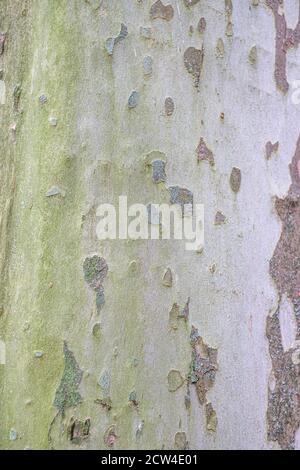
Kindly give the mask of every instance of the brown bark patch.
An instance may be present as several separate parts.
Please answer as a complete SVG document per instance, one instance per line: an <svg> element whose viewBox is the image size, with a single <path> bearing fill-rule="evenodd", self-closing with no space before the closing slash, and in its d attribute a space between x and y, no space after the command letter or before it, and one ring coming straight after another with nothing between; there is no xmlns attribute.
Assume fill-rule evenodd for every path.
<svg viewBox="0 0 300 470"><path fill-rule="evenodd" d="M167 97L165 101L165 112L166 116L171 116L173 114L175 107L173 99L171 97Z"/></svg>
<svg viewBox="0 0 300 470"><path fill-rule="evenodd" d="M214 224L217 225L221 225L225 223L226 221L226 216L220 211L218 211L215 216L215 219Z"/></svg>
<svg viewBox="0 0 300 470"><path fill-rule="evenodd" d="M90 425L90 419L88 418L83 421L76 419L75 420L72 416L70 423L68 427L68 432L70 441L74 444L76 445L80 445L89 435Z"/></svg>
<svg viewBox="0 0 300 470"><path fill-rule="evenodd" d="M233 34L232 15L233 11L233 7L232 0L225 0L225 11L226 27L226 31L225 31L227 36L232 36Z"/></svg>
<svg viewBox="0 0 300 470"><path fill-rule="evenodd" d="M0 33L0 54L1 56L4 52L5 43L6 39L6 35L4 33Z"/></svg>
<svg viewBox="0 0 300 470"><path fill-rule="evenodd" d="M279 310L271 317L269 316L267 320L267 328L266 332L269 343L269 347L273 368L273 372L275 379L275 386L274 390L269 390L268 397L268 408L267 412L268 430L268 440L277 441L283 450L294 449L295 443L295 436L300 424L300 365L293 363L293 349L284 352L282 345L279 317Z"/></svg>
<svg viewBox="0 0 300 470"><path fill-rule="evenodd" d="M203 34L205 32L206 26L206 21L204 17L201 17L198 23L197 28L198 32L201 34Z"/></svg>
<svg viewBox="0 0 300 470"><path fill-rule="evenodd" d="M203 64L204 54L204 49L197 49L193 47L189 47L184 53L184 64L185 66L187 71L193 76L194 80L194 84L196 88L198 88L200 83L200 78Z"/></svg>
<svg viewBox="0 0 300 470"><path fill-rule="evenodd" d="M274 389L269 391L267 416L268 424L268 438L279 443L283 449L293 449L295 445L295 434L300 425L300 365L294 360L297 349L292 348L287 351L283 349L280 327L278 306L276 313L268 317L266 330L275 381ZM300 340L300 203L300 180L299 173L300 151L300 137L298 140L295 154L290 165L291 183L287 196L283 199L277 198L275 204L276 210L282 222L282 232L270 262L270 274L274 281L280 298L286 294L292 303L297 326L296 339Z"/></svg>
<svg viewBox="0 0 300 470"><path fill-rule="evenodd" d="M235 167L233 167L230 177L230 186L233 192L237 193L240 189L241 183L241 171L239 168Z"/></svg>
<svg viewBox="0 0 300 470"><path fill-rule="evenodd" d="M187 450L188 448L188 443L187 439L186 434L185 432L177 432L174 439L175 449L182 450Z"/></svg>
<svg viewBox="0 0 300 470"><path fill-rule="evenodd" d="M208 432L216 432L217 428L217 416L215 411L211 403L207 403L205 406L206 427L206 428Z"/></svg>
<svg viewBox="0 0 300 470"><path fill-rule="evenodd" d="M174 14L174 10L171 4L165 5L159 0L158 0L151 6L150 13L150 17L152 20L157 19L159 18L164 20L169 21L173 18Z"/></svg>
<svg viewBox="0 0 300 470"><path fill-rule="evenodd" d="M272 156L272 154L277 152L279 148L279 144L278 140L277 142L273 144L269 141L266 144L265 148L266 158L268 161Z"/></svg>
<svg viewBox="0 0 300 470"><path fill-rule="evenodd" d="M300 3L299 7L298 21L295 29L288 29L284 13L282 15L279 11L279 7L284 5L283 4L282 0L266 0L266 4L272 11L274 16L276 37L275 42L275 70L274 75L277 87L284 93L287 93L289 86L286 74L286 53L289 48L296 48L300 42Z"/></svg>
<svg viewBox="0 0 300 470"><path fill-rule="evenodd" d="M212 348L205 343L199 334L198 330L193 325L190 337L192 349L192 362L191 360L189 379L190 383L195 385L199 401L202 406L206 403L206 394L214 386L217 370L218 370L217 357L218 352L217 349Z"/></svg>
<svg viewBox="0 0 300 470"><path fill-rule="evenodd" d="M197 160L199 164L201 160L202 161L208 161L211 166L213 166L215 162L214 161L214 157L212 152L207 146L203 138L201 137L197 148L196 150Z"/></svg>

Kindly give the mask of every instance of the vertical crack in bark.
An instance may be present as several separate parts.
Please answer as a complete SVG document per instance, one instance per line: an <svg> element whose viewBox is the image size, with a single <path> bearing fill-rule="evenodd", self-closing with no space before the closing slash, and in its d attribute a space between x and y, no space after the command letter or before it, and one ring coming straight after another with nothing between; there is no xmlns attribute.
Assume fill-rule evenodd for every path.
<svg viewBox="0 0 300 470"><path fill-rule="evenodd" d="M280 8L283 4L283 0L267 0L266 3L273 13L275 22L276 37L275 54L275 70L274 74L277 87L284 93L287 93L289 86L286 75L286 54L289 48L296 48L300 42L300 3L299 6L298 21L295 29L288 28L287 25L284 13L280 14Z"/></svg>
<svg viewBox="0 0 300 470"><path fill-rule="evenodd" d="M295 357L297 345L285 352L282 343L279 317L280 301L277 309L273 315L268 317L266 330L275 381L273 389L269 390L267 415L268 427L268 438L279 443L283 449L293 449L295 445L295 434L300 424L300 402L299 398L300 388L300 367ZM300 138L299 136L295 154L290 165L291 183L287 196L283 199L277 198L275 204L276 210L282 222L282 232L270 262L270 273L276 285L280 300L284 293L292 303L297 325L296 340L300 340L300 203Z"/></svg>

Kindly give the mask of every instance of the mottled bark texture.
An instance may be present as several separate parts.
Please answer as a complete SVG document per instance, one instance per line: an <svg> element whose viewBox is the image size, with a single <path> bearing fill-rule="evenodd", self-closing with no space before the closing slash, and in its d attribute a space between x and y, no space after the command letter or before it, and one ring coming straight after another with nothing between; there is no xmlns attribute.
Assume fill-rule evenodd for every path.
<svg viewBox="0 0 300 470"><path fill-rule="evenodd" d="M0 365L0 449L256 449L299 448L299 298L300 286L299 221L299 159L300 109L288 94L290 81L299 79L299 35L298 2L238 0L1 0L0 9L0 339L6 346L6 365ZM128 195L128 203L203 203L205 212L205 243L203 249L186 252L184 240L97 240L97 208L101 202L118 204L119 195Z"/></svg>

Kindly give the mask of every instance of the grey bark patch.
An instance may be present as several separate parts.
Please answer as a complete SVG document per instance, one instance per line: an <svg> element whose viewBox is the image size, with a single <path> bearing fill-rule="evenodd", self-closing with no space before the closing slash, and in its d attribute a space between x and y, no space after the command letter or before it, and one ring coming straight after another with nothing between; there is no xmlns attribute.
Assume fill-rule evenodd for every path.
<svg viewBox="0 0 300 470"><path fill-rule="evenodd" d="M72 444L78 445L82 444L83 441L88 438L90 429L91 422L90 418L87 418L83 421L76 419L72 417L69 424L68 429L69 440L73 443Z"/></svg>
<svg viewBox="0 0 300 470"><path fill-rule="evenodd" d="M46 95L44 94L43 94L39 96L39 101L41 105L42 105L46 104L48 100Z"/></svg>
<svg viewBox="0 0 300 470"><path fill-rule="evenodd" d="M59 411L63 413L68 408L73 407L77 405L82 402L82 398L78 390L80 384L82 379L83 373L79 367L77 363L73 353L69 350L66 342L64 342L64 359L65 363L63 375L59 386L56 392L54 400L54 405Z"/></svg>
<svg viewBox="0 0 300 470"><path fill-rule="evenodd" d="M128 30L126 25L122 23L121 22L121 26L120 33L114 38L108 38L105 43L105 47L107 52L109 55L113 55L113 53L115 46L126 38L128 34Z"/></svg>
<svg viewBox="0 0 300 470"><path fill-rule="evenodd" d="M266 0L266 4L272 10L274 18L276 34L275 37L275 69L274 74L276 85L283 93L287 93L289 86L286 74L286 54L289 49L298 47L300 40L300 14L299 14L297 23L294 29L288 29L284 13L278 10L283 7L281 0Z"/></svg>
<svg viewBox="0 0 300 470"><path fill-rule="evenodd" d="M188 7L196 5L198 3L199 3L200 0L184 0L184 4Z"/></svg>
<svg viewBox="0 0 300 470"><path fill-rule="evenodd" d="M197 49L193 47L189 47L184 53L184 64L188 73L189 73L193 76L194 80L194 84L197 89L198 89L200 82L200 78L203 64L204 54L204 50L203 46L202 49Z"/></svg>
<svg viewBox="0 0 300 470"><path fill-rule="evenodd" d="M38 359L43 357L44 354L43 351L34 351L34 357Z"/></svg>
<svg viewBox="0 0 300 470"><path fill-rule="evenodd" d="M144 427L144 420L143 420L137 425L136 430L136 438L139 439L142 435Z"/></svg>
<svg viewBox="0 0 300 470"><path fill-rule="evenodd" d="M165 100L165 112L166 116L171 116L173 114L175 107L173 99L171 97L167 97Z"/></svg>
<svg viewBox="0 0 300 470"><path fill-rule="evenodd" d="M168 189L170 193L170 204L177 204L181 206L182 210L184 209L184 205L187 204L192 205L193 203L193 193L189 190L188 189L177 186L172 186L168 188Z"/></svg>
<svg viewBox="0 0 300 470"><path fill-rule="evenodd" d="M6 38L6 34L2 32L0 34L0 57L4 52Z"/></svg>
<svg viewBox="0 0 300 470"><path fill-rule="evenodd" d="M211 166L215 165L213 153L212 152L207 146L203 138L201 137L198 145L196 150L197 160L199 164L201 160L202 161L208 161Z"/></svg>
<svg viewBox="0 0 300 470"><path fill-rule="evenodd" d="M140 29L140 36L144 38L145 39L152 39L153 35L153 31L152 28L148 27L145 27L141 26Z"/></svg>
<svg viewBox="0 0 300 470"><path fill-rule="evenodd" d="M172 287L173 282L173 278L171 269L169 268L168 267L163 276L162 282L165 287Z"/></svg>
<svg viewBox="0 0 300 470"><path fill-rule="evenodd" d="M173 18L174 14L174 10L171 4L165 5L160 1L162 0L158 0L151 6L150 11L150 17L152 20L157 19L162 19L168 21L169 21Z"/></svg>
<svg viewBox="0 0 300 470"><path fill-rule="evenodd" d="M139 93L137 91L133 91L130 96L128 100L128 106L130 109L134 108L138 105L139 99Z"/></svg>
<svg viewBox="0 0 300 470"><path fill-rule="evenodd" d="M191 406L191 402L190 391L189 384L187 387L187 393L186 393L184 398L185 408L188 410L190 410Z"/></svg>
<svg viewBox="0 0 300 470"><path fill-rule="evenodd" d="M218 370L217 357L218 352L217 349L212 348L205 344L198 331L193 325L190 337L192 349L192 358L190 367L189 380L190 383L195 385L198 398L201 405L204 405L206 401L206 394L214 386L217 370Z"/></svg>
<svg viewBox="0 0 300 470"><path fill-rule="evenodd" d="M187 439L186 434L185 432L178 432L175 434L174 443L175 449L180 450L187 450L188 448L188 443Z"/></svg>
<svg viewBox="0 0 300 470"><path fill-rule="evenodd" d="M170 392L174 392L178 390L184 383L184 380L180 372L180 371L173 369L169 371L167 379L168 381L168 389Z"/></svg>
<svg viewBox="0 0 300 470"><path fill-rule="evenodd" d="M151 56L145 56L143 60L143 67L144 75L148 75L148 76L152 74L152 71L153 61Z"/></svg>
<svg viewBox="0 0 300 470"><path fill-rule="evenodd" d="M105 396L109 396L110 388L110 375L108 370L104 370L101 374L98 381L98 384L101 388L104 395Z"/></svg>
<svg viewBox="0 0 300 470"><path fill-rule="evenodd" d="M279 142L277 141L276 143L272 144L272 142L268 141L266 144L265 149L266 159L269 160L272 156L272 154L277 152L279 148Z"/></svg>
<svg viewBox="0 0 300 470"><path fill-rule="evenodd" d="M237 193L240 189L241 183L241 171L239 168L235 167L233 167L230 177L230 186L233 192Z"/></svg>
<svg viewBox="0 0 300 470"><path fill-rule="evenodd" d="M207 431L212 432L216 432L217 428L217 416L215 411L211 403L206 403L205 407L206 427Z"/></svg>
<svg viewBox="0 0 300 470"><path fill-rule="evenodd" d="M53 117L49 117L49 120L48 120L51 126L56 127L58 122L57 118Z"/></svg>
<svg viewBox="0 0 300 470"><path fill-rule="evenodd" d="M201 17L198 23L197 28L197 29L200 34L203 34L205 32L206 28L206 21L204 17Z"/></svg>
<svg viewBox="0 0 300 470"><path fill-rule="evenodd" d="M215 219L214 224L217 225L221 225L225 223L226 221L226 216L220 211L218 211L215 216Z"/></svg>
<svg viewBox="0 0 300 470"><path fill-rule="evenodd" d="M157 184L166 181L165 165L166 165L165 161L161 160L155 160L151 162L152 170L152 178L153 182Z"/></svg>
<svg viewBox="0 0 300 470"><path fill-rule="evenodd" d="M15 429L11 429L9 433L9 440L11 441L13 441L17 440L18 436L17 431Z"/></svg>
<svg viewBox="0 0 300 470"><path fill-rule="evenodd" d="M129 404L133 406L133 407L137 407L139 406L139 402L136 391L134 390L132 391L131 391L128 398Z"/></svg>
<svg viewBox="0 0 300 470"><path fill-rule="evenodd" d="M50 197L59 196L65 197L65 191L57 186L52 186L46 193L46 197Z"/></svg>
<svg viewBox="0 0 300 470"><path fill-rule="evenodd" d="M98 312L104 304L105 302L104 290L102 286L96 291L96 305Z"/></svg>

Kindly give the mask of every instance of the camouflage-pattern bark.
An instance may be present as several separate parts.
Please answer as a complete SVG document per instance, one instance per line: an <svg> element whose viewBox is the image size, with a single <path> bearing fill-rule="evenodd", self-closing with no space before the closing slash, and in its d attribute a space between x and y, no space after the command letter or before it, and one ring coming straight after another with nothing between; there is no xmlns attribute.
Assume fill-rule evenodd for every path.
<svg viewBox="0 0 300 470"><path fill-rule="evenodd" d="M299 80L299 42L298 1L258 0L2 0L0 6L0 270L0 339L6 346L6 365L0 365L0 448L5 449L188 449L244 449L299 448L298 283L298 149L300 107L293 102L291 80ZM96 234L97 206L105 201L117 204L119 195L127 195L129 203L197 202L205 204L205 245L201 252L185 251L184 241L99 241Z"/></svg>

